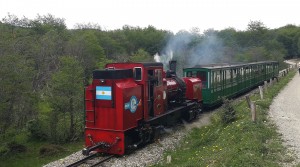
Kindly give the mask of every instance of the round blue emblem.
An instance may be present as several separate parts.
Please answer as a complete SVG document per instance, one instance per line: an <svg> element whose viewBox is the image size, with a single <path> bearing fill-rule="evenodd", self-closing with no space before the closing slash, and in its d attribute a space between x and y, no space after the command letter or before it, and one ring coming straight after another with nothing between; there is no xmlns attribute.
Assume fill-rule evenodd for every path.
<svg viewBox="0 0 300 167"><path fill-rule="evenodd" d="M125 110L128 109L129 109L131 113L135 113L136 110L138 105L138 98L137 100L136 96L133 96L131 97L129 102L125 103Z"/></svg>

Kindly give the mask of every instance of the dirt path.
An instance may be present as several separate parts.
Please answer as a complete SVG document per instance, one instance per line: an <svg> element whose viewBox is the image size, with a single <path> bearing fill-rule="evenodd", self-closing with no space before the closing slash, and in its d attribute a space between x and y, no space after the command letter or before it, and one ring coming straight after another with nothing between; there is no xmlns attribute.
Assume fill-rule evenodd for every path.
<svg viewBox="0 0 300 167"><path fill-rule="evenodd" d="M295 161L290 164L286 164L283 166L291 166L295 164L300 163L300 76L298 73L278 95L273 101L272 105L270 106L270 110L269 114L270 118L274 121L278 128L278 132L282 134L282 137L284 141L284 145L288 147L288 149L295 153L298 158L295 158Z"/></svg>

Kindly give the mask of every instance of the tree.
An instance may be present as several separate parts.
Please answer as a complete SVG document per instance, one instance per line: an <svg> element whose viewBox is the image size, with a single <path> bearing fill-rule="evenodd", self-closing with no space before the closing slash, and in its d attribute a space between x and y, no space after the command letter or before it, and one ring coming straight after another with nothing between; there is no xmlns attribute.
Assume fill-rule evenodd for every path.
<svg viewBox="0 0 300 167"><path fill-rule="evenodd" d="M1 117L0 126L0 134L4 132L11 127L16 127L18 129L24 126L29 118L35 117L36 113L35 106L36 95L32 89L32 85L33 75L34 71L32 67L32 62L26 60L23 56L15 55L5 55L0 57L0 104L0 119Z"/></svg>
<svg viewBox="0 0 300 167"><path fill-rule="evenodd" d="M105 58L104 51L100 44L99 43L96 33L94 30L86 30L84 31L80 30L78 31L77 31L72 34L72 38L69 40L68 45L66 51L68 55L71 55L75 57L80 63L84 69L85 83L86 85L88 82L89 78L91 78L92 71L96 68L97 68L96 64L101 60L99 59Z"/></svg>
<svg viewBox="0 0 300 167"><path fill-rule="evenodd" d="M264 44L264 43L268 38L267 39L267 34L268 30L262 22L258 21L250 21L250 24L249 22L246 34L246 39L248 39L248 45L252 46L259 47Z"/></svg>
<svg viewBox="0 0 300 167"><path fill-rule="evenodd" d="M139 49L136 53L131 56L130 57L129 61L136 62L153 62L154 60L152 56L148 53L142 49Z"/></svg>
<svg viewBox="0 0 300 167"><path fill-rule="evenodd" d="M300 37L300 28L296 26L292 25L287 25L283 27L282 27L277 30L277 40L281 43L282 43L284 47L287 51L287 55L284 57L287 58L300 57L300 53L298 47L298 41Z"/></svg>
<svg viewBox="0 0 300 167"><path fill-rule="evenodd" d="M42 35L52 30L54 30L60 32L65 30L66 29L65 20L62 18L57 18L54 16L50 14L46 14L48 15L40 16L42 15L37 15L37 18L31 21L30 22L30 27L35 30L38 34Z"/></svg>
<svg viewBox="0 0 300 167"><path fill-rule="evenodd" d="M48 96L49 101L52 111L50 121L50 135L52 140L56 142L64 142L76 139L80 133L83 129L82 124L83 124L82 115L83 93L83 80L84 78L83 73L83 69L78 61L72 57L68 56L64 56L59 59L59 70L53 74L49 85Z"/></svg>

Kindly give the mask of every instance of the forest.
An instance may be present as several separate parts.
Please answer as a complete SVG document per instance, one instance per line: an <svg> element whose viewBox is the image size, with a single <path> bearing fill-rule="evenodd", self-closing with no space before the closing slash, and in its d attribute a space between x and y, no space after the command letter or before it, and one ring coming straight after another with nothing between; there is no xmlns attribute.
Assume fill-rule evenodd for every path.
<svg viewBox="0 0 300 167"><path fill-rule="evenodd" d="M66 143L73 141L82 140L84 128L84 113L83 106L84 87L91 81L92 71L96 69L103 68L106 63L115 62L135 62L154 61L155 54L162 61L167 61L171 59L178 60L180 68L197 64L241 62L251 62L269 60L279 61L283 67L283 60L300 57L300 27L293 25L288 25L275 29L269 29L261 21L250 21L246 30L240 31L230 28L222 30L207 29L201 34L199 28L193 28L189 31L185 30L174 33L167 30L161 30L151 26L144 28L125 25L121 29L113 30L104 30L97 24L77 24L74 29L67 29L64 19L55 17L50 14L42 16L38 15L35 19L19 18L10 14L0 20L0 139L5 143L14 141L19 142L21 137L23 141L44 141L57 144ZM1 146L0 155L10 150Z"/></svg>

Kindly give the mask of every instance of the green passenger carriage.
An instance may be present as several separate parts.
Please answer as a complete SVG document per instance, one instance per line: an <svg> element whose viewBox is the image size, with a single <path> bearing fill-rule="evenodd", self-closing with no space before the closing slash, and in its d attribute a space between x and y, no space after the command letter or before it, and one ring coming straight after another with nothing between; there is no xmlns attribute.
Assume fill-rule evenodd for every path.
<svg viewBox="0 0 300 167"><path fill-rule="evenodd" d="M203 87L202 91L203 99L203 107L212 107L221 104L223 97L227 98L231 98L237 95L248 91L252 88L261 84L265 81L278 76L279 71L278 66L278 62L274 61L261 61L263 62L258 62L242 64L219 64L201 65L197 65L193 67L189 68L185 68L183 71L185 77L196 77L201 79Z"/></svg>

